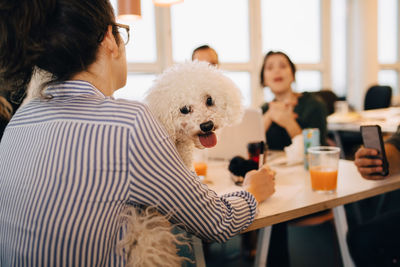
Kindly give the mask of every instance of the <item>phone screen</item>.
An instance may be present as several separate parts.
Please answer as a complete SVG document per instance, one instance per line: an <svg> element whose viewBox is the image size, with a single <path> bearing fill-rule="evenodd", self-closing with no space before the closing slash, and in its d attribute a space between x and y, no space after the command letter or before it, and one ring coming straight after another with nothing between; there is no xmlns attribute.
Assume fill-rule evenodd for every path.
<svg viewBox="0 0 400 267"><path fill-rule="evenodd" d="M382 173L378 173L376 174L385 176L388 175L388 165L385 152L384 145L382 137L381 129L379 125L369 125L365 126L361 126L360 128L363 141L364 147L376 149L378 152L378 156L374 157L382 159L383 163L383 169Z"/></svg>

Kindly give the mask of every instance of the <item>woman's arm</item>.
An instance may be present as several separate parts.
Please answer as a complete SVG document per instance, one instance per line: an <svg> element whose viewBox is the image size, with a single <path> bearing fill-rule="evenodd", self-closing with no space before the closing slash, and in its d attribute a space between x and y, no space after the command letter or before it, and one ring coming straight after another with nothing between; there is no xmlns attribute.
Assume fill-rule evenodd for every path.
<svg viewBox="0 0 400 267"><path fill-rule="evenodd" d="M183 225L185 229L207 240L214 240L222 242L239 233L250 225L254 219L257 201L261 201L273 193L273 175L265 171L258 171L250 180L250 184L254 184L253 178L259 182L257 186L252 186L248 191L240 191L220 196L203 184L194 173L186 168L166 132L156 121L152 116L146 112L136 120L137 124L131 137L130 156L128 165L130 169L129 173L130 187L128 191L129 200L134 203L146 206L156 205L159 211L163 214L172 213L171 221ZM258 191L251 191L256 187ZM264 187L264 192L259 191Z"/></svg>

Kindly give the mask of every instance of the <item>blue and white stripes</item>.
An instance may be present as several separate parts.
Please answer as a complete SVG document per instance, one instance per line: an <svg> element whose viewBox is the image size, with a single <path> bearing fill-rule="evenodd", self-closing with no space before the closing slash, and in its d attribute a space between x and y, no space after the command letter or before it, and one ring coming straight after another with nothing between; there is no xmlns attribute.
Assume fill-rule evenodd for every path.
<svg viewBox="0 0 400 267"><path fill-rule="evenodd" d="M124 266L124 260L116 254L115 246L120 230L118 215L127 203L142 205L157 205L162 213L173 212L173 221L181 223L190 231L205 239L224 241L244 229L253 221L256 204L253 196L244 191L234 193L220 197L203 185L192 172L185 167L165 132L143 104L107 98L89 83L82 81L70 81L50 88L46 91L54 97L49 100L35 99L19 110L7 127L0 145L0 266Z"/></svg>

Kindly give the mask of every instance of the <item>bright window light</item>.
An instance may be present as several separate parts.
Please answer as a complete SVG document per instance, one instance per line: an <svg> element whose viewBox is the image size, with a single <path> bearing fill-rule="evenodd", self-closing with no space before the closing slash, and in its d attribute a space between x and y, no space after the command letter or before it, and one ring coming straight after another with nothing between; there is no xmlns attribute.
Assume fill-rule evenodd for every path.
<svg viewBox="0 0 400 267"><path fill-rule="evenodd" d="M319 63L321 59L321 8L320 0L262 0L262 46L264 53L273 50L277 50L285 52L295 63Z"/></svg>
<svg viewBox="0 0 400 267"><path fill-rule="evenodd" d="M397 12L398 8L398 0L378 0L378 59L381 64L388 64L395 63L398 59L397 51L399 45L397 41L398 39L397 37L399 29L398 26L398 16Z"/></svg>
<svg viewBox="0 0 400 267"><path fill-rule="evenodd" d="M192 52L196 47L207 44L214 48L218 53L220 62L249 62L249 35L248 0L200 0L185 0L182 4L171 6L171 13L172 36L173 52L173 59L177 62L181 62L190 59Z"/></svg>
<svg viewBox="0 0 400 267"><path fill-rule="evenodd" d="M380 70L378 74L378 81L380 85L387 85L391 86L393 90L392 93L393 95L397 95L399 94L399 90L397 82L398 78L398 73L394 70Z"/></svg>

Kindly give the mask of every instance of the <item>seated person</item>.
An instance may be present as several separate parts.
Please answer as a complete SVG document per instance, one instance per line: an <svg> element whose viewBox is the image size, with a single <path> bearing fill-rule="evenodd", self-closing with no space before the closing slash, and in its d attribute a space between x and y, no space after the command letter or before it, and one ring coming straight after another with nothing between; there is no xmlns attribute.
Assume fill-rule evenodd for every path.
<svg viewBox="0 0 400 267"><path fill-rule="evenodd" d="M269 149L276 150L282 150L292 144L292 140L297 136L302 137L302 130L306 128L318 128L320 132L320 141L321 145L326 145L327 125L326 119L327 115L327 110L324 103L312 94L307 92L299 93L293 91L291 85L295 80L295 76L296 68L294 64L286 54L282 52L269 51L266 55L261 70L261 85L269 87L276 98L271 103L265 103L262 107L267 143ZM287 222L272 225L271 240L269 251L268 266L289 266L289 258L287 228ZM303 141L296 142L296 146L302 146L293 149L297 151L303 151Z"/></svg>
<svg viewBox="0 0 400 267"><path fill-rule="evenodd" d="M266 54L261 71L261 85L269 87L276 98L271 103L265 103L262 107L264 115L264 122L266 134L266 138L269 149L281 150L292 144L292 139L296 136L301 134L303 129L308 128L318 128L320 132L320 141L321 145L326 145L327 124L326 122L327 110L324 103L309 92L298 93L293 91L291 85L295 80L296 67L287 55L282 52L271 51Z"/></svg>
<svg viewBox="0 0 400 267"><path fill-rule="evenodd" d="M207 45L203 45L199 47L195 48L192 54L192 60L205 61L209 63L214 66L218 67L219 65L218 55L216 51L214 49Z"/></svg>
<svg viewBox="0 0 400 267"><path fill-rule="evenodd" d="M349 229L347 240L352 258L357 266L397 266L400 262L400 209L389 211L355 227ZM389 178L374 174L382 171L382 160L368 158L379 154L376 150L362 147L355 154L355 164L362 177L369 180L380 180ZM387 159L389 163L389 175L400 174L400 126L396 133L385 142L385 150Z"/></svg>

